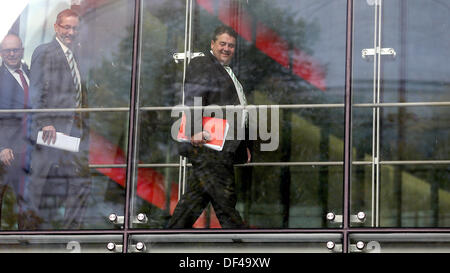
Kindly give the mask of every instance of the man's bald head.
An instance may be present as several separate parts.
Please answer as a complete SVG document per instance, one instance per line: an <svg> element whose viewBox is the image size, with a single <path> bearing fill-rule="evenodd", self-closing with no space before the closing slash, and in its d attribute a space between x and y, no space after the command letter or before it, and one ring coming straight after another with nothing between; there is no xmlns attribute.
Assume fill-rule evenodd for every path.
<svg viewBox="0 0 450 273"><path fill-rule="evenodd" d="M23 53L24 51L20 37L14 34L8 34L3 40L0 45L0 55L2 58L4 64L13 69L19 68L21 64L21 61L23 57Z"/></svg>

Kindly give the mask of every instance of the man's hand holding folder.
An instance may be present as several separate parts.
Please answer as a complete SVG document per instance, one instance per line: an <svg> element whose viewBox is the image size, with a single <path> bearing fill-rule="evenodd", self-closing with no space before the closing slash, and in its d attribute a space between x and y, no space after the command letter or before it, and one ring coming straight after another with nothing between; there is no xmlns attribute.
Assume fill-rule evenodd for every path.
<svg viewBox="0 0 450 273"><path fill-rule="evenodd" d="M191 144L194 146L200 146L207 143L210 139L211 137L209 133L210 132L204 131L197 133L192 136L191 139Z"/></svg>
<svg viewBox="0 0 450 273"><path fill-rule="evenodd" d="M49 144L55 144L56 140L56 130L54 126L50 125L51 126L46 126L42 128L42 139L44 143Z"/></svg>
<svg viewBox="0 0 450 273"><path fill-rule="evenodd" d="M42 131L39 130L36 142L37 144L54 148L68 151L73 152L78 152L79 150L80 138L74 137L69 136L59 132L56 132L56 129L52 126L46 126L42 128Z"/></svg>
<svg viewBox="0 0 450 273"><path fill-rule="evenodd" d="M228 131L229 125L225 119L221 119L209 117L202 117L202 124L203 130L197 133L190 137L186 136L186 119L185 115L183 115L178 134L177 141L184 142L190 142L192 145L197 147L202 146L213 149L218 151L222 151Z"/></svg>

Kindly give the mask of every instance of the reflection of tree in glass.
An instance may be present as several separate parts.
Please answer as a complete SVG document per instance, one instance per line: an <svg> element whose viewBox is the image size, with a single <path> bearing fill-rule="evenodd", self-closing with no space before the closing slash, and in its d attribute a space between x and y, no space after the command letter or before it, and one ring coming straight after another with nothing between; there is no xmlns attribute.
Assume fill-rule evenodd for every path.
<svg viewBox="0 0 450 273"><path fill-rule="evenodd" d="M248 101L252 104L292 104L325 103L343 99L343 93L339 94L342 98L336 99L336 94L321 91L293 73L291 69L283 66L257 48L255 38L255 27L259 24L265 25L287 42L291 59L294 47L312 55L314 44L317 40L319 29L317 23L308 23L292 11L279 7L276 1L254 1L250 6L241 1L225 1L249 13L252 18L253 40L249 41L239 37L234 62L234 68L239 76L244 87ZM339 195L328 201L328 180L333 180L332 174L328 175L328 168L315 168L269 167L265 168L245 168L246 172L252 170L252 185L247 184L245 176L240 183L243 191L251 191L240 193L240 200L245 200L245 217L253 224L258 226L281 227L309 225L301 220L294 220L295 224L289 224L290 211L291 207L318 207L326 210L328 203L338 204L342 201ZM330 137L332 135L343 138L342 126L335 126L343 123L342 111L333 111L332 115L329 110L307 109L305 110L280 110L280 145L278 150L271 152L259 152L259 142L254 145L254 160L258 162L326 161L330 159L330 150L334 149L342 151L342 146L329 147ZM200 15L194 18L194 51L209 50L209 41L214 28L222 23L218 18L200 8L196 11ZM305 181L319 181L319 183L309 183Z"/></svg>
<svg viewBox="0 0 450 273"><path fill-rule="evenodd" d="M139 103L140 107L163 106L173 106L181 103L182 62L175 64L171 54L184 51L184 34L185 12L184 1L167 1L163 4L153 4L143 8L139 81ZM256 48L255 43L239 38L234 63L234 67L244 86L250 104L278 104L325 103L334 99L331 94L318 90ZM291 168L285 167L255 169L253 179L258 186L245 190L252 191L247 195L253 215L259 210L259 205L268 205L262 221L255 219L257 226L276 227L289 226L290 206L313 207L327 207L327 191L322 189L327 187L327 174L322 178L323 184L300 182L318 179L320 170L309 168L291 173ZM316 110L296 111L280 111L280 147L276 152L264 153L258 151L259 145L255 145L254 160L274 162L328 160L328 144L331 133L342 139L341 125L343 120L340 114L330 116L329 111ZM128 105L130 82L133 28L129 28L127 37L120 43L120 50L113 55L112 62L104 61L102 67L92 73L95 80L97 89L92 100L96 105L121 106ZM174 142L170 136L170 129L174 120L170 116L170 111L140 110L139 131L139 161L147 163L178 163L177 151L173 148ZM319 31L316 24L307 24L304 19L296 17L292 12L277 7L276 2L260 1L252 5L248 10L252 15L287 41L290 48L296 47L312 55L312 49ZM209 50L211 34L216 27L222 23L217 17L210 14L197 5L194 11L192 37L194 52ZM292 136L317 135L308 130L319 131L319 136L313 139L303 138L301 145ZM117 123L112 122L112 127L106 129L112 133L124 132L123 128L113 128ZM300 220L297 226L303 226ZM336 202L340 203L340 197Z"/></svg>

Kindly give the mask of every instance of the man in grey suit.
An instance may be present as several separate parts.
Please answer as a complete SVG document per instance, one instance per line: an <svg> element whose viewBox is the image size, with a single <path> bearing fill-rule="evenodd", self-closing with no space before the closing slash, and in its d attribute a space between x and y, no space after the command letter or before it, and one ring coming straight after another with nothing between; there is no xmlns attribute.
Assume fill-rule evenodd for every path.
<svg viewBox="0 0 450 273"><path fill-rule="evenodd" d="M10 112L0 114L0 215L0 221L3 197L8 185L13 189L18 207L18 213L17 222L19 230L33 229L39 222L35 212L31 206L25 191L27 182L29 184L29 172L30 154L32 146L29 138L30 128L30 113ZM22 60L24 51L20 37L15 34L8 34L3 40L0 46L0 55L2 58L2 66L0 66L0 109L4 110L23 109L30 108L29 93L29 71L26 65L22 64Z"/></svg>
<svg viewBox="0 0 450 273"><path fill-rule="evenodd" d="M31 191L33 203L40 208L40 215L45 221L42 228L56 228L49 223L56 220L51 218L63 207L64 214L62 226L56 226L66 229L81 229L87 205L91 186L90 174L88 164L89 144L88 133L88 116L81 111L37 112L33 118L33 135L36 140L38 130L43 132L42 139L46 144L55 144L58 132L71 136L81 138L79 152L71 152L41 145L37 145L33 152ZM86 92L82 80L82 75L78 61L76 39L79 30L80 18L76 12L67 8L58 14L54 27L56 36L51 42L38 46L33 53L31 64L31 84L33 107L38 109L75 108L87 107Z"/></svg>

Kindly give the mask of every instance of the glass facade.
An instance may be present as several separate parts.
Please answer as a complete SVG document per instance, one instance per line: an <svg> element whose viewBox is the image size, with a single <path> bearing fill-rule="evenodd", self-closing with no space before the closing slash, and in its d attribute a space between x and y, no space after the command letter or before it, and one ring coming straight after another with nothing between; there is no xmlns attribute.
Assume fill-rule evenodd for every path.
<svg viewBox="0 0 450 273"><path fill-rule="evenodd" d="M448 56L449 5L444 1L398 0L393 1L371 0L101 0L25 1L8 1L11 11L18 10L12 19L1 22L0 120L2 133L0 147L0 252L293 252L449 252L450 218L450 94ZM200 116L226 117L230 124L225 144L220 152L199 144L180 141L177 136L182 114L189 114L195 98L201 98ZM228 63L240 84L227 75ZM231 32L213 33L220 26L226 26ZM24 80L13 72L18 68L25 74Z"/></svg>

